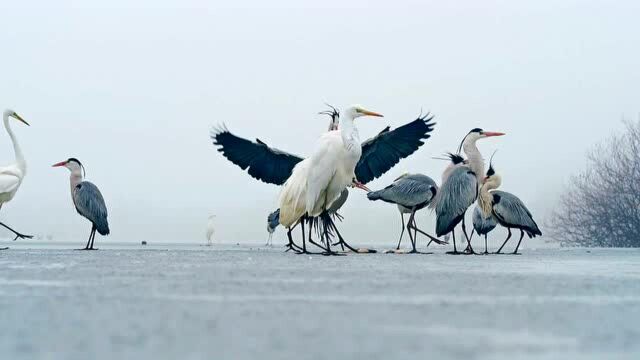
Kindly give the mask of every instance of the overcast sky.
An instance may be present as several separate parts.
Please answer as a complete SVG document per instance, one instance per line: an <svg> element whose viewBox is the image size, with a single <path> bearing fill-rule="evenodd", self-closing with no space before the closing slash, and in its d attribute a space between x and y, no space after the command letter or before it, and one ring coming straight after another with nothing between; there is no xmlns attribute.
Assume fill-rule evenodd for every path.
<svg viewBox="0 0 640 360"><path fill-rule="evenodd" d="M421 172L439 180L444 163L430 158L455 149L461 138L473 127L506 132L508 136L486 140L478 145L487 158L496 148L495 167L504 176L502 189L520 195L539 222L544 222L570 175L582 169L588 148L621 127L621 117L636 118L640 107L640 34L638 1L481 1L348 1L282 1L100 1L7 1L1 6L0 39L3 49L0 106L13 108L33 125L29 128L12 120L30 169L15 199L1 208L0 219L26 233L54 234L56 238L84 242L91 226L75 212L70 200L68 170L49 166L73 155L86 165L87 179L98 185L107 201L113 241L203 241L208 214L216 213L219 242L263 242L266 238L266 215L275 208L279 188L255 181L216 152L208 136L210 127L224 122L233 133L250 138L257 137L278 148L302 155L309 154L319 134L327 129L327 118L317 115L327 101L341 108L357 102L386 116L356 120L363 141L388 125L396 127L414 119L422 108L435 114L438 123L431 138L417 153L368 186L382 188L404 171ZM371 204L361 191L353 192L344 210L343 232L352 243L378 241L395 242L400 226L396 207L378 202ZM12 162L15 154L3 129L1 163ZM424 212L417 220L432 232L432 216ZM280 230L277 241L284 242L284 233Z"/></svg>

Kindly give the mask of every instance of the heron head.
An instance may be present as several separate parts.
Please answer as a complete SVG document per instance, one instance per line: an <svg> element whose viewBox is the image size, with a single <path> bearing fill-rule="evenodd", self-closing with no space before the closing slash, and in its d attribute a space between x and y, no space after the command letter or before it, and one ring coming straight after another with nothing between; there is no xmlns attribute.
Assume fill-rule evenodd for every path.
<svg viewBox="0 0 640 360"><path fill-rule="evenodd" d="M331 108L331 110L326 110L318 113L321 114L330 116L331 120L330 122L328 131L338 130L340 113L339 112L336 108L329 104L325 104Z"/></svg>
<svg viewBox="0 0 640 360"><path fill-rule="evenodd" d="M86 173L82 164L78 159L74 158L70 158L66 160L52 165L52 167L65 167L71 171L72 172L78 172L82 171L82 172L86 177Z"/></svg>
<svg viewBox="0 0 640 360"><path fill-rule="evenodd" d="M11 117L29 126L30 124L28 123L20 116L13 110L9 109L6 109L3 113L4 118L9 118Z"/></svg>
<svg viewBox="0 0 640 360"><path fill-rule="evenodd" d="M474 128L464 137L460 144L458 149L458 153L460 153L464 144L467 142L470 143L474 143L478 140L484 138L490 137L501 136L505 135L505 133L499 132L486 131L480 128Z"/></svg>
<svg viewBox="0 0 640 360"><path fill-rule="evenodd" d="M380 114L366 109L363 106L359 105L352 105L350 106L344 110L344 113L349 116L353 119L360 117L365 116L384 117Z"/></svg>
<svg viewBox="0 0 640 360"><path fill-rule="evenodd" d="M488 190L496 189L500 187L501 185L501 176L495 172L495 169L494 169L492 164L490 164L489 168L483 180L483 186Z"/></svg>

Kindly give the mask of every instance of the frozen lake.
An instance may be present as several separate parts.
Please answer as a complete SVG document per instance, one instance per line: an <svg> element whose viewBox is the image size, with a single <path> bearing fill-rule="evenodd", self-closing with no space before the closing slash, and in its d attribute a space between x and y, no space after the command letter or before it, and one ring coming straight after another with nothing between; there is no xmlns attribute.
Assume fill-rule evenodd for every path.
<svg viewBox="0 0 640 360"><path fill-rule="evenodd" d="M355 255L332 257L284 254L279 247L270 249L235 246L108 246L100 242L101 251L90 252L67 250L71 245L49 246L43 249L25 242L8 244L12 249L0 252L0 359L339 359L343 358L374 359L575 359L640 359L640 250L566 249L531 250L525 247L521 256L449 256L438 250L434 255Z"/></svg>

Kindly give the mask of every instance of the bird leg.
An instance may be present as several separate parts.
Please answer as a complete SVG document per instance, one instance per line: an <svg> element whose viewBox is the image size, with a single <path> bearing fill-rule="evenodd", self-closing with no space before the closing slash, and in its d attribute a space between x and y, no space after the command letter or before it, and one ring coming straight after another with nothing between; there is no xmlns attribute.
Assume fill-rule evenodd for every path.
<svg viewBox="0 0 640 360"><path fill-rule="evenodd" d="M416 240L415 236L416 234L414 230L414 235L411 233L413 221L414 221L415 210L413 208L407 223L408 231L407 231L411 241L412 249L409 253L418 253L417 249L416 248Z"/></svg>
<svg viewBox="0 0 640 360"><path fill-rule="evenodd" d="M376 253L376 250L370 249L356 249L349 245L344 239L341 235L334 222L330 219L329 220L329 227L333 229L338 237L339 241L337 243L346 247L350 250L357 253Z"/></svg>
<svg viewBox="0 0 640 360"><path fill-rule="evenodd" d="M472 229L471 236L470 234L469 241L471 241L474 235L475 231L475 229ZM469 251L469 247L468 244L465 250L465 252L468 252Z"/></svg>
<svg viewBox="0 0 640 360"><path fill-rule="evenodd" d="M519 255L518 250L518 249L525 234L523 230L519 230L521 231L521 236L517 245L513 253L511 254L515 255Z"/></svg>
<svg viewBox="0 0 640 360"><path fill-rule="evenodd" d="M447 252L447 254L458 255L461 253L459 252L458 252L456 247L455 232L455 228L451 231L453 243L454 249L451 253L451 251Z"/></svg>
<svg viewBox="0 0 640 360"><path fill-rule="evenodd" d="M401 220L402 228L400 236L396 250L398 250L400 249L401 241L403 236L404 230L405 232L404 216L402 212L400 212L401 216Z"/></svg>
<svg viewBox="0 0 640 360"><path fill-rule="evenodd" d="M496 253L496 254L500 254L502 249L506 244L508 242L512 235L510 228L508 228L508 236L502 245L498 250Z"/></svg>
<svg viewBox="0 0 640 360"><path fill-rule="evenodd" d="M487 246L487 240L488 234L486 234L484 235L485 241L485 249L484 254L486 254L484 255L489 254Z"/></svg>
<svg viewBox="0 0 640 360"><path fill-rule="evenodd" d="M34 237L32 235L28 235L22 234L16 231L5 224L1 222L0 221L0 225L4 227L14 233L16 236L13 241L16 241L18 238L23 239L30 239Z"/></svg>
<svg viewBox="0 0 640 360"><path fill-rule="evenodd" d="M465 254L475 254L475 253L471 245L470 239L467 234L466 230L465 221L465 217L463 214L462 225L462 229L468 244L466 249L465 250Z"/></svg>
<svg viewBox="0 0 640 360"><path fill-rule="evenodd" d="M413 224L409 227L415 230L415 232L419 232L424 235L428 237L430 240L428 244L427 243L427 247L432 243L430 242L434 242L440 245L445 245L449 243L447 241L443 241L436 238L429 234L418 228L414 220Z"/></svg>
<svg viewBox="0 0 640 360"><path fill-rule="evenodd" d="M96 227L94 226L93 226L91 234L91 244L89 248L89 250L98 250L94 248L94 243L96 231Z"/></svg>
<svg viewBox="0 0 640 360"><path fill-rule="evenodd" d="M300 223L302 230L302 237L303 243L302 248L301 250L296 252L298 254L319 254L317 253L309 252L306 248L306 240L305 235L304 222L307 218L305 215L302 219L301 217ZM311 223L309 223L310 229L310 234L311 232L311 227L312 227Z"/></svg>
<svg viewBox="0 0 640 360"><path fill-rule="evenodd" d="M288 249L284 251L286 252L291 251L298 252L301 250L299 246L298 246L293 242L292 233L291 235L293 228L294 230L295 226L293 227L288 229L287 234L289 242L284 246Z"/></svg>

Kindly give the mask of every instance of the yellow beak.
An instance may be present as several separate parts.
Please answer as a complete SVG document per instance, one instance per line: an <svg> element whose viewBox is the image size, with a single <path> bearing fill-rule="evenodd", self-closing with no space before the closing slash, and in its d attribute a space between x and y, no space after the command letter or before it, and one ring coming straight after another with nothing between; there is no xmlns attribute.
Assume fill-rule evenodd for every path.
<svg viewBox="0 0 640 360"><path fill-rule="evenodd" d="M360 112L365 115L379 117L384 117L383 115L378 113L363 109Z"/></svg>

